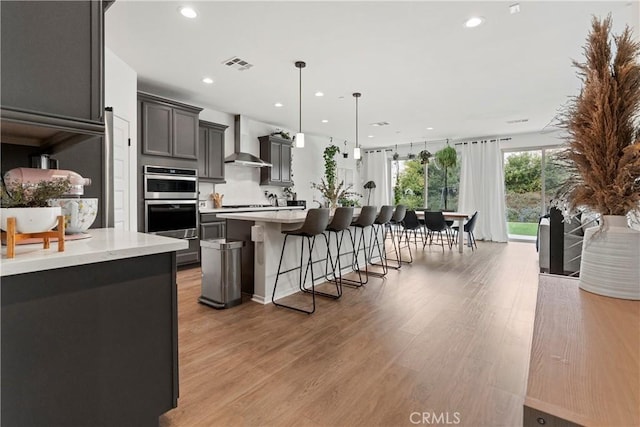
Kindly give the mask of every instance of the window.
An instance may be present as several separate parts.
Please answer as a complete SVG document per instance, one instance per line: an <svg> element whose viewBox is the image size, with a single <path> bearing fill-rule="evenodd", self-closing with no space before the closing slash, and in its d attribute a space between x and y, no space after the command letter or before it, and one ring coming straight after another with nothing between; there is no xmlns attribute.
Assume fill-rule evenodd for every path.
<svg viewBox="0 0 640 427"><path fill-rule="evenodd" d="M445 188L445 171L435 165L433 159L426 167L417 159L403 159L392 161L391 175L394 198L394 204L402 204L411 209L416 209L443 210L456 211L458 206L460 171L461 158L458 158L457 166L447 169L446 180L446 192ZM427 199L425 205L425 186ZM425 169L427 178L425 181ZM446 209L445 206L445 195L446 197Z"/></svg>

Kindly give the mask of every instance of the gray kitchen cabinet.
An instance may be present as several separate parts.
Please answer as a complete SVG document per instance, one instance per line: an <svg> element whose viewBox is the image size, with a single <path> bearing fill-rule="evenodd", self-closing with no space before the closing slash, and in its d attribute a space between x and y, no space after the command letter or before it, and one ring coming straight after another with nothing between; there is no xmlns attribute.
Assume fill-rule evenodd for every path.
<svg viewBox="0 0 640 427"><path fill-rule="evenodd" d="M169 157L194 160L198 159L198 114L203 109L145 93L139 91L138 96L140 116L142 154L147 155Z"/></svg>
<svg viewBox="0 0 640 427"><path fill-rule="evenodd" d="M291 173L292 149L292 141L272 136L263 136L259 137L260 145L260 156L262 160L272 164L271 168L265 167L261 168L261 184L288 187L293 185Z"/></svg>
<svg viewBox="0 0 640 427"><path fill-rule="evenodd" d="M224 149L225 151L225 131L228 126L200 120L199 125L199 147L198 166L199 178L206 181L217 182L225 182Z"/></svg>
<svg viewBox="0 0 640 427"><path fill-rule="evenodd" d="M1 1L0 6L0 48L2 55L0 74L2 91L0 97L2 124L2 142L16 144L38 146L46 149L53 145L72 144L90 137L104 134L103 64L104 60L104 10L106 3L99 1Z"/></svg>

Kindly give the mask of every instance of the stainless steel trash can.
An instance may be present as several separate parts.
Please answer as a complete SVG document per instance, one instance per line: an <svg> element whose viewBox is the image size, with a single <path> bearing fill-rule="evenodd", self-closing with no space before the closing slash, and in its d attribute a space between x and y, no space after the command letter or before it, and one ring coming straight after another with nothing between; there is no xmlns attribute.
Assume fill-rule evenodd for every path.
<svg viewBox="0 0 640 427"><path fill-rule="evenodd" d="M241 250L244 245L245 241L233 241L225 239L200 240L201 252L201 266L202 274L201 295L198 300L199 302L219 309L232 307L241 303Z"/></svg>

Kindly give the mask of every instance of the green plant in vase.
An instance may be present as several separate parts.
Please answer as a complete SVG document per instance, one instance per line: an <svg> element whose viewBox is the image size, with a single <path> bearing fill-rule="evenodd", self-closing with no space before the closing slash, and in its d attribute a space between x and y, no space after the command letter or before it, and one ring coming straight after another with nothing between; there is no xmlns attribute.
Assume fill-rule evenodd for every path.
<svg viewBox="0 0 640 427"><path fill-rule="evenodd" d="M16 217L16 232L21 233L36 233L51 230L57 223L57 218L61 213L61 206L49 206L50 200L59 198L69 191L71 187L70 178L61 178L48 181L42 181L35 183L25 183L13 181L6 182L2 180L0 203L0 228L7 231L7 218Z"/></svg>
<svg viewBox="0 0 640 427"><path fill-rule="evenodd" d="M340 152L339 146L331 145L325 148L323 155L325 166L325 174L320 183L311 183L311 187L314 189L319 190L325 200L332 209L336 209L339 199L347 199L352 196L357 196L358 194L351 191L352 185L345 186L344 181L337 182L337 163L334 156Z"/></svg>

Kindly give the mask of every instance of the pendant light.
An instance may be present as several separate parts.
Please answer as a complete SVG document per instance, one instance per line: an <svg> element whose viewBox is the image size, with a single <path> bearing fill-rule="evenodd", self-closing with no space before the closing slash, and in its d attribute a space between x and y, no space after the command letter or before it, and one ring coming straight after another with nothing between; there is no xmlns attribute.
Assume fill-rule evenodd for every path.
<svg viewBox="0 0 640 427"><path fill-rule="evenodd" d="M356 117L355 126L356 124L355 133L355 142L354 155L354 159L358 160L361 159L361 150L359 146L358 139L358 99L362 96L360 95L362 94L357 92L352 94L355 99L356 110Z"/></svg>
<svg viewBox="0 0 640 427"><path fill-rule="evenodd" d="M295 136L295 146L298 148L304 148L304 135L302 132L301 120L302 116L302 78L301 76L302 68L306 67L306 63L302 61L296 61L295 65L299 70L299 132Z"/></svg>

